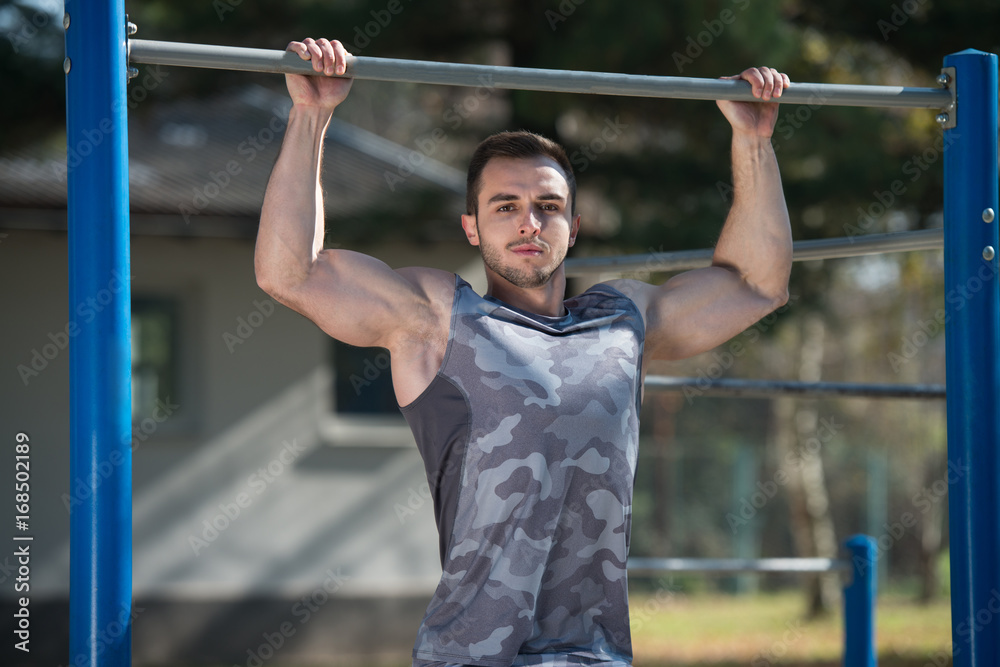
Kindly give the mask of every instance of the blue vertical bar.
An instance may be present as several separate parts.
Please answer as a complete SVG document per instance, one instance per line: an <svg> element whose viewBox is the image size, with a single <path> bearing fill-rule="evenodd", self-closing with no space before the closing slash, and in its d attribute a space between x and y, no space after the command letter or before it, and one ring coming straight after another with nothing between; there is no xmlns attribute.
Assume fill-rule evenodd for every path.
<svg viewBox="0 0 1000 667"><path fill-rule="evenodd" d="M126 47L124 6L122 0L66 0L66 48L69 291L70 323L70 471L75 502L71 510L70 621L70 665L122 667L131 664L131 431L130 286L126 93ZM78 492L80 480L89 492Z"/></svg>
<svg viewBox="0 0 1000 667"><path fill-rule="evenodd" d="M945 57L944 67L954 67L958 98L956 126L945 131L945 277L948 468L953 656L955 667L994 667L1000 664L1000 619L993 596L1000 594L1000 460L997 449L1000 439L1000 355L1000 291L997 278L998 220L987 221L986 208L998 212L997 56L971 49Z"/></svg>
<svg viewBox="0 0 1000 667"><path fill-rule="evenodd" d="M844 667L874 667L877 663L875 647L875 611L876 589L878 566L875 539L864 535L854 535L845 543L850 557L852 577L851 582L844 588Z"/></svg>

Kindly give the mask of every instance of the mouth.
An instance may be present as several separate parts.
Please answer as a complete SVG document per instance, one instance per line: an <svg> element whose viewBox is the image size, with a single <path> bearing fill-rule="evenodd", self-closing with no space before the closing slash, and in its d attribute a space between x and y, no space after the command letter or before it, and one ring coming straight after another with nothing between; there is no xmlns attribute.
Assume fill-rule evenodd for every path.
<svg viewBox="0 0 1000 667"><path fill-rule="evenodd" d="M527 244L520 244L510 248L514 253L523 256L539 256L543 254L544 250L542 247L529 243Z"/></svg>

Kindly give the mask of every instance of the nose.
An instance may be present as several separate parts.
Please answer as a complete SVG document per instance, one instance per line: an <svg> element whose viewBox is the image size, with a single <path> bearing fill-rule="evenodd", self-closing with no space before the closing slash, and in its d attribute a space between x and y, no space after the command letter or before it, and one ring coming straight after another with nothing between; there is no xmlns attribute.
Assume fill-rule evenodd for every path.
<svg viewBox="0 0 1000 667"><path fill-rule="evenodd" d="M518 231L521 237L535 237L539 235L541 226L539 221L534 212L528 211L520 220Z"/></svg>

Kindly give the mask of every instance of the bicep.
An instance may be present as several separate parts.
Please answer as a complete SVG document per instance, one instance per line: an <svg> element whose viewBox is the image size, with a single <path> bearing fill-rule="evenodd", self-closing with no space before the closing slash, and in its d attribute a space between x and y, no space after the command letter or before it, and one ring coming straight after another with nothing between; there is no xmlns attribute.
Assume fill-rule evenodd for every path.
<svg viewBox="0 0 1000 667"><path fill-rule="evenodd" d="M744 330L776 308L779 304L755 290L733 270L718 265L685 272L673 277L660 286L644 285L637 290L645 316L646 334L646 353L650 359L681 359L696 355L718 346Z"/></svg>
<svg viewBox="0 0 1000 667"><path fill-rule="evenodd" d="M422 323L433 318L432 297L414 272L403 273L394 270L377 258L351 251L336 249L322 251L314 263L307 278L294 289L279 296L279 300L311 320L332 337L349 344L361 347L391 347L391 341L402 331L420 331ZM438 283L444 280L445 272L438 272Z"/></svg>

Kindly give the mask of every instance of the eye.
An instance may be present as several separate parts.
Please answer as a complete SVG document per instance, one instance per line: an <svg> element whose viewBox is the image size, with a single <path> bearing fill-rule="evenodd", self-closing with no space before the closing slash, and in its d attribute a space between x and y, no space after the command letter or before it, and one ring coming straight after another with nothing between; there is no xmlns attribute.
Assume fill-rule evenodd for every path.
<svg viewBox="0 0 1000 667"><path fill-rule="evenodd" d="M514 210L514 206L511 204L505 204L500 206L497 210L500 212L505 212Z"/></svg>

